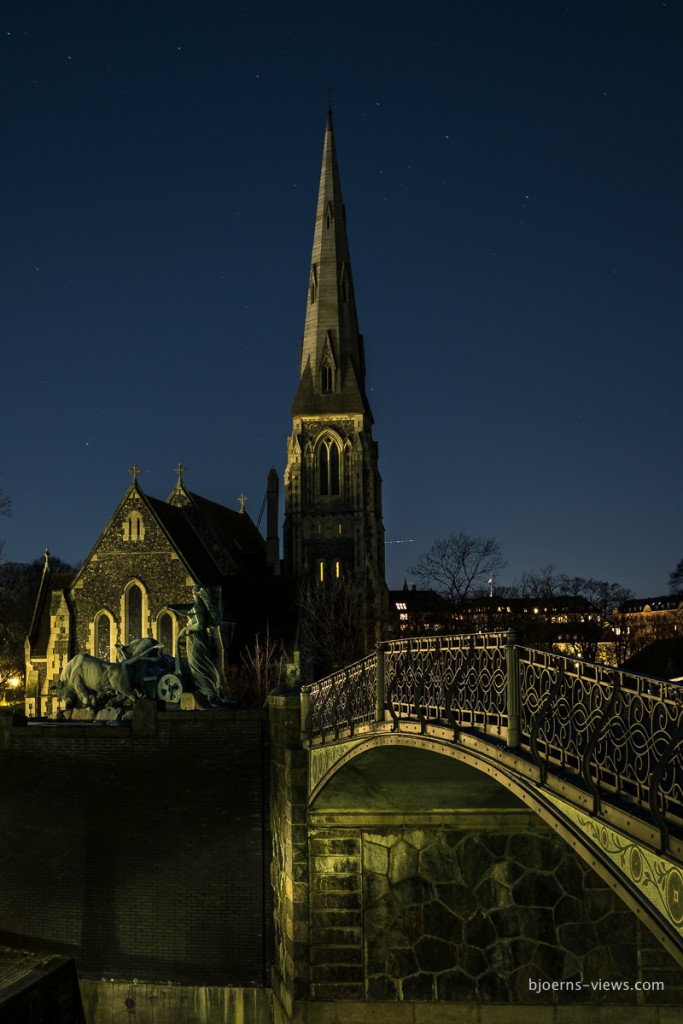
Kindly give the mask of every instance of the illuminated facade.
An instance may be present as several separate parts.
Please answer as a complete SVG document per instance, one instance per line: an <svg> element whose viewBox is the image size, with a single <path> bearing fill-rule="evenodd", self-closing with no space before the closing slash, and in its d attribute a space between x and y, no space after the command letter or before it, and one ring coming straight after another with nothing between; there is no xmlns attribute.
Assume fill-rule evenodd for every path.
<svg viewBox="0 0 683 1024"><path fill-rule="evenodd" d="M285 484L284 564L288 574L322 583L351 577L361 585L366 621L378 624L384 617L386 590L384 579L384 535L377 445L372 436L373 419L365 388L364 340L359 332L331 114L326 127L307 300L305 328L301 346L300 378L292 410L293 426L289 440Z"/></svg>

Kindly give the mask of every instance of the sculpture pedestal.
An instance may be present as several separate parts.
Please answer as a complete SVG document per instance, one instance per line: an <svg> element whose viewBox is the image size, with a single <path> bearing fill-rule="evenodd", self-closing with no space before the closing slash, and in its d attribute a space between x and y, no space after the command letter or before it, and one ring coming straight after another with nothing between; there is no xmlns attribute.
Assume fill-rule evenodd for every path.
<svg viewBox="0 0 683 1024"><path fill-rule="evenodd" d="M94 721L96 716L95 710L91 708L77 708L72 710L71 721Z"/></svg>
<svg viewBox="0 0 683 1024"><path fill-rule="evenodd" d="M96 713L96 721L110 721L119 719L121 716L121 709L115 708L105 708Z"/></svg>
<svg viewBox="0 0 683 1024"><path fill-rule="evenodd" d="M180 706L181 710L209 710L216 707L207 696L201 693L191 693L182 693L180 700Z"/></svg>

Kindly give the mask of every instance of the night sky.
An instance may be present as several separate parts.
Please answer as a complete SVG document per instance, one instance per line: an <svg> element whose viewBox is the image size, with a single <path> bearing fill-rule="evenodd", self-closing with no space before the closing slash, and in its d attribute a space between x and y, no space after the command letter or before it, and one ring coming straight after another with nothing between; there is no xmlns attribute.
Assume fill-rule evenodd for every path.
<svg viewBox="0 0 683 1024"><path fill-rule="evenodd" d="M561 572L620 582L642 596L665 593L669 572L682 556L681 381L683 10L680 0L490 0L402 5L230 2L40 3L6 0L0 8L0 77L2 106L0 332L4 388L0 487L14 499L14 517L0 522L9 559L31 560L48 548L69 562L85 558L131 482L127 468L137 462L146 493L167 497L180 459L189 489L236 508L242 490L256 520L271 465L284 472L304 315L327 99L330 82L356 295L384 487L388 584L400 587L409 567L435 538L456 530L497 537L509 565L501 584L552 561Z"/></svg>

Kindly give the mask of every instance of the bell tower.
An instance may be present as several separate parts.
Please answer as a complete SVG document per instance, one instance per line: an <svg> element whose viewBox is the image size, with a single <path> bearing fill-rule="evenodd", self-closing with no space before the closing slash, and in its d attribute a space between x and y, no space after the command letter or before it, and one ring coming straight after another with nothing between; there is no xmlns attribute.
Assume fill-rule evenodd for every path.
<svg viewBox="0 0 683 1024"><path fill-rule="evenodd" d="M293 427L288 443L288 458L285 476L284 558L286 571L318 584L337 579L352 579L361 589L368 639L377 636L387 598L384 574L384 535L377 445L372 436L373 419L365 388L364 340L359 331L331 111L327 118L300 362L300 378L292 409Z"/></svg>

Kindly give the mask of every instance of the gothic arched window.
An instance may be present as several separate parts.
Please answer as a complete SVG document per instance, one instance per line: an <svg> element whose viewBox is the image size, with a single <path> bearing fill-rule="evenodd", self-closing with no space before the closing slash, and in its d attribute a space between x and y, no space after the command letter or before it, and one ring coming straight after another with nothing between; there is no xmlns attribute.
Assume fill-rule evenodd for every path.
<svg viewBox="0 0 683 1024"><path fill-rule="evenodd" d="M159 617L157 627L157 641L162 644L163 653L172 656L175 654L173 645L174 627L174 621L170 612L164 610Z"/></svg>
<svg viewBox="0 0 683 1024"><path fill-rule="evenodd" d="M97 617L95 623L95 656L105 661L109 661L111 656L111 622L110 618L105 612L101 612Z"/></svg>
<svg viewBox="0 0 683 1024"><path fill-rule="evenodd" d="M126 643L130 643L134 639L142 637L142 591L140 587L137 583L132 583L128 588L126 592L125 611L125 619L126 627L125 631Z"/></svg>
<svg viewBox="0 0 683 1024"><path fill-rule="evenodd" d="M339 447L333 438L327 436L321 440L318 453L319 486L320 494L324 496L334 496L340 494L340 460Z"/></svg>

